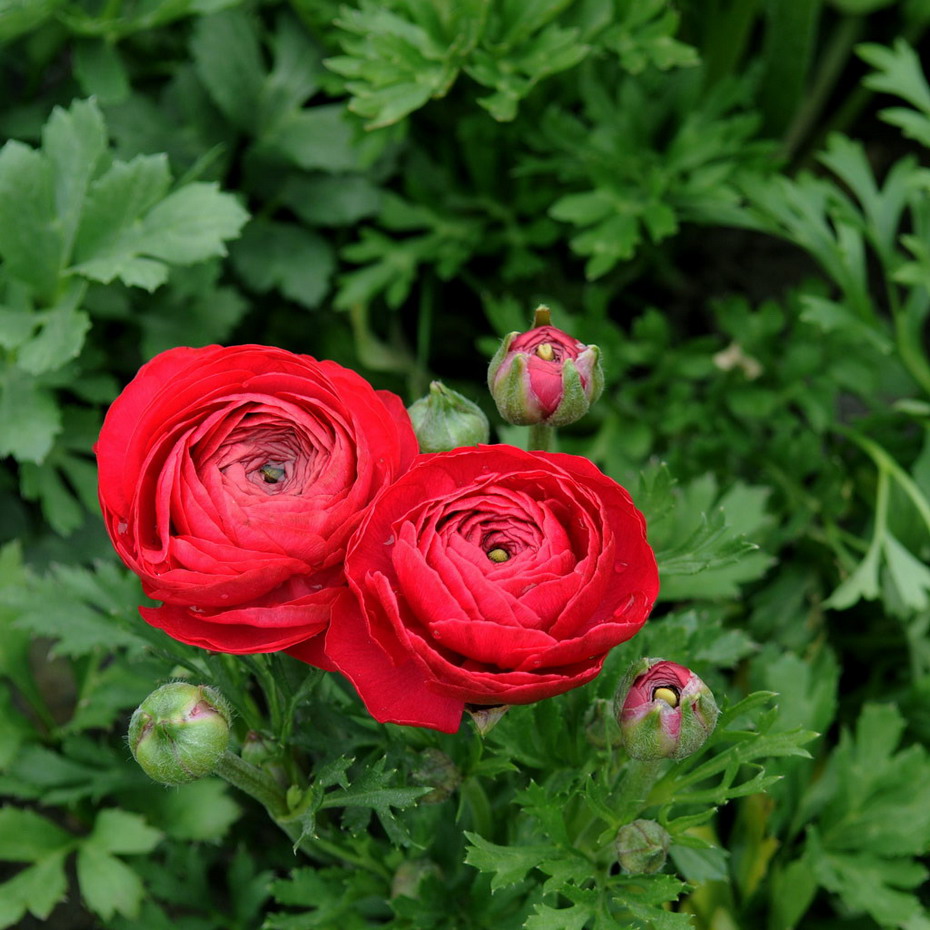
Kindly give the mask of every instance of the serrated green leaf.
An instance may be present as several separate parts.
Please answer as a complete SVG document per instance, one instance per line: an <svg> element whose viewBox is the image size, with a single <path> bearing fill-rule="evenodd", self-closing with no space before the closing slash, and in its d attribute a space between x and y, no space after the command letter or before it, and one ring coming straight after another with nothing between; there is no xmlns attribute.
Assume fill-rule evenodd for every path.
<svg viewBox="0 0 930 930"><path fill-rule="evenodd" d="M85 337L91 326L89 315L70 306L62 306L42 313L39 318L41 328L39 333L19 348L17 355L17 365L31 374L36 375L62 367L65 363L78 356L84 344Z"/></svg>
<svg viewBox="0 0 930 930"><path fill-rule="evenodd" d="M44 155L17 141L9 141L0 150L0 255L6 263L7 272L35 288L39 295L50 295L55 291L65 249L62 233L55 225L55 182L52 164Z"/></svg>
<svg viewBox="0 0 930 930"><path fill-rule="evenodd" d="M137 918L145 892L142 882L137 873L120 860L110 855L94 844L88 842L79 849L77 857L77 876L82 896L88 908L108 921L117 913L129 918Z"/></svg>
<svg viewBox="0 0 930 930"><path fill-rule="evenodd" d="M816 833L812 832L808 839L812 854L811 860L814 871L821 885L841 897L845 905L855 912L867 913L882 926L904 927L913 919L925 913L918 898L902 889L914 888L924 882L928 875L927 870L913 860L883 859L868 853L834 853L820 847Z"/></svg>
<svg viewBox="0 0 930 930"><path fill-rule="evenodd" d="M924 610L930 603L930 570L896 539L890 532L885 532L882 542L883 551L888 572L903 603L910 609L916 611Z"/></svg>
<svg viewBox="0 0 930 930"><path fill-rule="evenodd" d="M68 882L65 870L66 851L49 853L0 886L0 927L5 928L14 925L27 911L40 921L45 921L55 907L67 894Z"/></svg>
<svg viewBox="0 0 930 930"><path fill-rule="evenodd" d="M74 70L83 92L86 96L95 98L104 104L115 104L123 101L129 96L131 88L122 56L117 45L105 39L95 38L76 43L74 54Z"/></svg>
<svg viewBox="0 0 930 930"><path fill-rule="evenodd" d="M254 131L259 117L259 103L265 76L265 70L258 39L256 21L240 8L221 12L198 19L191 42L191 50L195 69L213 101L239 129Z"/></svg>
<svg viewBox="0 0 930 930"><path fill-rule="evenodd" d="M863 81L864 85L872 89L902 97L918 109L926 113L930 113L930 89L924 76L918 56L904 39L898 38L892 48L870 43L857 45L856 52L877 71L867 76Z"/></svg>
<svg viewBox="0 0 930 930"><path fill-rule="evenodd" d="M180 787L175 791L161 793L154 804L153 819L172 839L197 842L218 842L227 834L230 828L242 814L242 809L231 797L226 783L216 778L207 778Z"/></svg>
<svg viewBox="0 0 930 930"><path fill-rule="evenodd" d="M187 265L226 254L225 241L236 238L249 216L232 194L221 192L217 184L197 182L180 188L156 205L146 216L140 227L141 253L174 264Z"/></svg>
<svg viewBox="0 0 930 930"><path fill-rule="evenodd" d="M70 848L74 841L72 836L50 821L30 810L4 806L0 811L0 860L18 862L34 862L45 857L50 853Z"/></svg>
<svg viewBox="0 0 930 930"><path fill-rule="evenodd" d="M282 193L282 200L307 224L313 226L346 226L377 213L381 206L382 190L364 176L349 174L341 175L335 174L331 176L303 177L289 177Z"/></svg>
<svg viewBox="0 0 930 930"><path fill-rule="evenodd" d="M170 175L166 155L138 156L128 162L116 161L109 170L91 185L75 247L75 261L78 266L94 261L98 268L109 258L117 268L120 258L137 250L138 243L134 228L136 221L164 197L170 185ZM105 282L116 276L115 272L106 277L98 270L94 277Z"/></svg>
<svg viewBox="0 0 930 930"><path fill-rule="evenodd" d="M240 241L232 249L233 261L249 286L260 292L266 292L276 287L283 295L308 308L317 307L329 289L331 276L335 268L335 257L330 246L320 235L295 225L261 220L257 220L250 224Z"/></svg>
<svg viewBox="0 0 930 930"><path fill-rule="evenodd" d="M567 908L553 908L547 905L536 903L534 907L534 912L523 925L526 930L581 930L595 914L595 905L588 903L574 904Z"/></svg>
<svg viewBox="0 0 930 930"><path fill-rule="evenodd" d="M43 151L53 167L55 179L55 207L57 224L61 231L63 257L70 254L81 217L86 193L107 146L107 133L102 114L94 100L84 101L77 100L67 111L57 106L43 129Z"/></svg>
<svg viewBox="0 0 930 930"><path fill-rule="evenodd" d="M324 104L291 113L281 119L263 136L261 144L304 170L318 170L335 173L356 171L361 167L361 150L355 139L355 129L343 104Z"/></svg>
<svg viewBox="0 0 930 930"><path fill-rule="evenodd" d="M162 840L162 833L148 825L140 815L114 808L101 811L96 818L92 832L85 842L94 845L104 852L126 854L136 854L150 852Z"/></svg>
<svg viewBox="0 0 930 930"><path fill-rule="evenodd" d="M524 880L529 871L545 860L556 859L560 857L559 851L553 846L502 846L489 841L477 834L465 831L465 835L471 844L466 853L465 862L484 872L492 872L491 885L492 892Z"/></svg>
<svg viewBox="0 0 930 930"><path fill-rule="evenodd" d="M0 457L11 455L19 461L41 464L51 450L55 438L61 430L61 416L58 405L52 395L38 384L32 376L13 366L7 366L5 370L0 367L0 420L4 427L0 434Z"/></svg>
<svg viewBox="0 0 930 930"><path fill-rule="evenodd" d="M37 316L28 309L12 309L0 306L0 347L7 349L16 349L30 338L39 322Z"/></svg>

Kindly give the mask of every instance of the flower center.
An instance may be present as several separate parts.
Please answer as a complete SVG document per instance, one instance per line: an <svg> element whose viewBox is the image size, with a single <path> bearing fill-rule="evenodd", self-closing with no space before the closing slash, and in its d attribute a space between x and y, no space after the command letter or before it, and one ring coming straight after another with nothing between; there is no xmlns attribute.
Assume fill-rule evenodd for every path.
<svg viewBox="0 0 930 930"><path fill-rule="evenodd" d="M495 547L486 552L487 557L493 562L498 563L502 563L508 561L511 557L510 553L505 549L500 547Z"/></svg>
<svg viewBox="0 0 930 930"><path fill-rule="evenodd" d="M284 463L268 462L259 468L259 472L264 482L270 484L276 484L281 480L286 477L286 468Z"/></svg>
<svg viewBox="0 0 930 930"><path fill-rule="evenodd" d="M554 351L551 343L542 343L536 347L536 355L545 361L551 361L554 357Z"/></svg>
<svg viewBox="0 0 930 930"><path fill-rule="evenodd" d="M667 686L662 686L654 689L652 696L654 700L662 700L673 708L678 707L680 696L678 690L673 687Z"/></svg>

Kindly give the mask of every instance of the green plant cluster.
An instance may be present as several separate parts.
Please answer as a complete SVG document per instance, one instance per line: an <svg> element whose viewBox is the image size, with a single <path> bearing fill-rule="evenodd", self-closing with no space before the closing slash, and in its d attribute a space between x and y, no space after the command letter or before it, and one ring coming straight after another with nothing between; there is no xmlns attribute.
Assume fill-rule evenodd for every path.
<svg viewBox="0 0 930 930"><path fill-rule="evenodd" d="M926 929L930 806L930 238L930 85L918 52L930 21L927 0L461 0L104 0L0 0L0 877L0 927L226 930L309 928L604 930L611 928ZM604 351L606 391L585 419L559 433L560 450L585 455L628 488L647 518L663 581L659 605L641 634L614 652L595 683L533 706L512 708L483 736L470 724L455 736L375 724L340 680L283 656L228 657L181 646L139 620L140 585L113 557L98 516L92 447L107 405L146 359L170 346L257 342L340 361L413 402L437 376L493 413L482 379L500 336L525 329L537 302L551 306L557 326ZM281 783L281 807L269 813L213 777L171 791L152 784L133 763L124 736L131 712L155 686L174 677L217 687L234 703L233 746ZM609 703L628 662L656 655L693 667L714 691L724 712L712 740L630 800L631 765L618 747ZM617 828L640 817L660 822L672 837L668 863L654 875L621 873L612 847ZM525 443L522 429L496 425L500 442Z"/></svg>

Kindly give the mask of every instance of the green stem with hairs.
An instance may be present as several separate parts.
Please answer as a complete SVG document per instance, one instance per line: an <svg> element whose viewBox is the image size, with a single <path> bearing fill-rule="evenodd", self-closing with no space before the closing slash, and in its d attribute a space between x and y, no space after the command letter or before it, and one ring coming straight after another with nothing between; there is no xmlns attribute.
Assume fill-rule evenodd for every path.
<svg viewBox="0 0 930 930"><path fill-rule="evenodd" d="M535 424L529 427L528 451L542 451L544 452L553 451L555 436L555 428L539 424Z"/></svg>
<svg viewBox="0 0 930 930"><path fill-rule="evenodd" d="M221 757L213 773L262 803L271 817L289 832L280 819L288 816L289 808L284 791L272 776L228 750Z"/></svg>

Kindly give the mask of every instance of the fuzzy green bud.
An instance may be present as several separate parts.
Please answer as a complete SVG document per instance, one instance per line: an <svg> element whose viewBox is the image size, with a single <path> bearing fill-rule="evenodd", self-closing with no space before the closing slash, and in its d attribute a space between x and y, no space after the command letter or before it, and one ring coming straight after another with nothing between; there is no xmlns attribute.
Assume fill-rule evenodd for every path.
<svg viewBox="0 0 930 930"><path fill-rule="evenodd" d="M654 821L640 819L620 827L615 842L616 855L621 868L626 874L650 874L660 871L665 864L671 841L670 835L661 825Z"/></svg>
<svg viewBox="0 0 930 930"><path fill-rule="evenodd" d="M132 715L128 735L130 749L141 768L154 780L166 785L181 785L201 778L211 773L227 748L232 714L229 705L219 692L210 687L179 682L171 682L159 688L147 697Z"/></svg>
<svg viewBox="0 0 930 930"><path fill-rule="evenodd" d="M644 761L652 761L665 758L682 759L696 752L704 743L715 727L719 711L713 696L702 680L689 669L675 663L658 659L644 659L632 666L617 694L615 709L625 748L632 758Z"/></svg>
<svg viewBox="0 0 930 930"><path fill-rule="evenodd" d="M416 859L402 861L394 874L391 886L391 898L406 897L417 899L420 893L420 887L425 880L431 876L441 880L442 872L437 864L427 859Z"/></svg>
<svg viewBox="0 0 930 930"><path fill-rule="evenodd" d="M537 310L534 328L524 333L509 333L489 365L488 384L502 417L508 422L517 425L565 426L580 419L603 391L604 376L598 347L585 345L566 333L550 325L548 308L541 307Z"/></svg>
<svg viewBox="0 0 930 930"><path fill-rule="evenodd" d="M439 749L430 747L421 751L419 763L410 776L416 785L431 786L433 790L419 798L419 803L432 804L441 802L449 798L461 782L461 774L451 758Z"/></svg>
<svg viewBox="0 0 930 930"><path fill-rule="evenodd" d="M426 453L448 451L461 447L488 443L490 433L488 420L483 411L472 401L438 381L432 381L428 395L414 402L407 410L418 440L420 451Z"/></svg>

